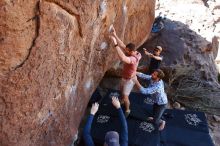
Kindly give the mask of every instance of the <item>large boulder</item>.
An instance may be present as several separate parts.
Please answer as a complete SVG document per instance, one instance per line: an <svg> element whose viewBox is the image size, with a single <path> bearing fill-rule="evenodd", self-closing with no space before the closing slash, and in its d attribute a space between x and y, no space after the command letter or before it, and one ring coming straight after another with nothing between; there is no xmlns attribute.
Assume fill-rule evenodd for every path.
<svg viewBox="0 0 220 146"><path fill-rule="evenodd" d="M1 145L40 145L70 145L76 137L79 124L91 95L108 69L112 67L118 61L117 54L110 41L108 35L110 25L113 23L121 39L127 43L131 41L139 47L149 35L154 18L155 0L140 0L136 1L130 0L100 0L96 1L92 0L44 0L40 1L32 0L15 1L1 0L0 5L0 92L0 122L1 126L0 137Z"/></svg>
<svg viewBox="0 0 220 146"><path fill-rule="evenodd" d="M156 16L162 11L162 16L165 15L164 25L165 27L158 33L152 33L150 39L142 46L147 48L149 51L157 45L161 45L164 49L162 53L164 59L162 63L162 67L166 73L166 77L165 79L168 84L168 94L171 101L177 101L188 108L190 108L220 115L220 86L217 78L218 76L218 72L215 60L218 55L219 49L220 24L219 17L219 9L220 3L213 1L182 0L174 1L164 0L166 1L158 1L156 8ZM141 64L145 66L148 60L144 54Z"/></svg>

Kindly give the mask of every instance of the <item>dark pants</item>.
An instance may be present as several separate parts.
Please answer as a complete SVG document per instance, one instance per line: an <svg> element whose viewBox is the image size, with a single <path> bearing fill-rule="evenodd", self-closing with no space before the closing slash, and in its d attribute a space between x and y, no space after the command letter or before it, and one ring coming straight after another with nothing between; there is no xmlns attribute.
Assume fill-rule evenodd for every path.
<svg viewBox="0 0 220 146"><path fill-rule="evenodd" d="M153 124L156 130L158 130L161 120L161 118L166 108L166 104L162 105L159 105L155 103L153 105Z"/></svg>

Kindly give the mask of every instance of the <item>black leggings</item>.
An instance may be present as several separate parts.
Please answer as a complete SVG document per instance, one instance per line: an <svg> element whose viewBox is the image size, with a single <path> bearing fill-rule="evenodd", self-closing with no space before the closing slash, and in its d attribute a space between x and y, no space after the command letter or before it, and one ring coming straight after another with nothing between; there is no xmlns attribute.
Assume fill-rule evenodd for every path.
<svg viewBox="0 0 220 146"><path fill-rule="evenodd" d="M166 104L162 105L159 105L155 103L153 105L153 124L156 130L158 130L161 120L161 118L166 108Z"/></svg>

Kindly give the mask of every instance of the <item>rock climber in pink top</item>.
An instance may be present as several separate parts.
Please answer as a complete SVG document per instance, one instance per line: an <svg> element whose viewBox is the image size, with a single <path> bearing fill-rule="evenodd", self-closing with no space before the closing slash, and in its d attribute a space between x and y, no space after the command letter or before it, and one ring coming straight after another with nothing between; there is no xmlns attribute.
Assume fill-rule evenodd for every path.
<svg viewBox="0 0 220 146"><path fill-rule="evenodd" d="M117 35L115 30L113 26L111 32L112 32L111 39L113 40L115 48L116 48L118 55L120 59L124 64L123 70L122 73L121 87L120 88L122 95L122 103L126 104L125 105L125 116L127 117L130 113L130 106L129 95L135 83L134 77L136 76L136 72L139 62L139 61L141 58L141 54L135 50L135 45L131 43L130 43L126 45L121 41Z"/></svg>

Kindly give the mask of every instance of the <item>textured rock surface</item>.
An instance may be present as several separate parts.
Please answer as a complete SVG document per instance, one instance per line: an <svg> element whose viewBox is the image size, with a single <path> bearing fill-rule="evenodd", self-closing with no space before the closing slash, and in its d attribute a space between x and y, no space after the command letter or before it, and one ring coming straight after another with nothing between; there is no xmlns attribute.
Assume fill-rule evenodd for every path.
<svg viewBox="0 0 220 146"><path fill-rule="evenodd" d="M131 41L138 45L144 42L144 39L148 37L154 17L154 0L147 1L143 0L138 1L128 0L115 0L111 1L103 0L96 1L92 0L48 0L36 1L32 0L16 1L1 0L0 5L0 106L0 137L1 145L69 145L74 139L77 134L77 130L90 96L107 70L117 62L117 54L110 44L108 37L108 32L109 26L113 23L120 37L127 42Z"/></svg>

